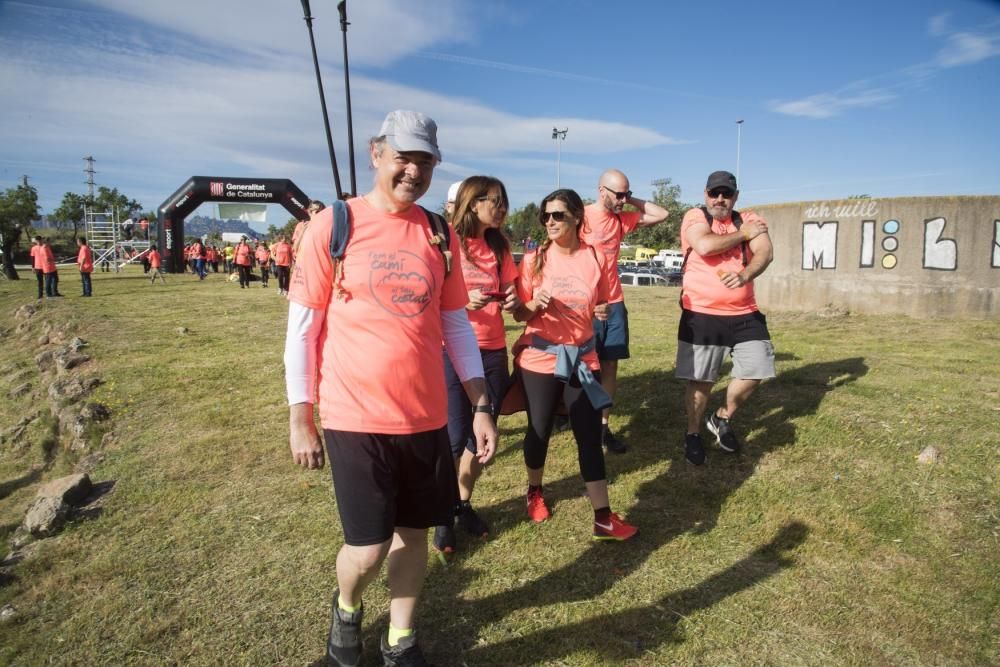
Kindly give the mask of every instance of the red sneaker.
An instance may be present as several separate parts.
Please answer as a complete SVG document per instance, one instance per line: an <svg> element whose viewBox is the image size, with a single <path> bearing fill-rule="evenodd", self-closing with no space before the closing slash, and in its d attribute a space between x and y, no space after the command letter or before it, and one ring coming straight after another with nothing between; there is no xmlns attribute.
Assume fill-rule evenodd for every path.
<svg viewBox="0 0 1000 667"><path fill-rule="evenodd" d="M615 513L610 513L606 523L594 520L593 537L594 540L607 540L624 541L632 538L639 532L638 528L624 521Z"/></svg>
<svg viewBox="0 0 1000 667"><path fill-rule="evenodd" d="M545 521L550 518L550 512L546 504L541 490L535 491L529 490L526 498L528 516L533 522L540 523Z"/></svg>

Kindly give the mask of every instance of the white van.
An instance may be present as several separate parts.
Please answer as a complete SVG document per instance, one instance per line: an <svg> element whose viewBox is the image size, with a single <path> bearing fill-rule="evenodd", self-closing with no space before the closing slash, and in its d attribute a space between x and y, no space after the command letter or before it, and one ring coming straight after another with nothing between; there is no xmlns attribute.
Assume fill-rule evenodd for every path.
<svg viewBox="0 0 1000 667"><path fill-rule="evenodd" d="M650 273L641 273L625 272L619 275L620 282L624 286L668 286L668 281L661 276Z"/></svg>

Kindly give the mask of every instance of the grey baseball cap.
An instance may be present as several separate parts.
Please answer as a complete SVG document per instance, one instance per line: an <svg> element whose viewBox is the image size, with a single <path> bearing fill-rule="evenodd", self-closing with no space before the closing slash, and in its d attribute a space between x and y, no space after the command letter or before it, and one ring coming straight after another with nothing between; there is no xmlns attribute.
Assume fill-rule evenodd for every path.
<svg viewBox="0 0 1000 667"><path fill-rule="evenodd" d="M437 125L432 119L419 112L407 110L394 110L387 115L378 134L385 137L390 146L400 152L420 151L431 154L440 162L441 156L437 143Z"/></svg>

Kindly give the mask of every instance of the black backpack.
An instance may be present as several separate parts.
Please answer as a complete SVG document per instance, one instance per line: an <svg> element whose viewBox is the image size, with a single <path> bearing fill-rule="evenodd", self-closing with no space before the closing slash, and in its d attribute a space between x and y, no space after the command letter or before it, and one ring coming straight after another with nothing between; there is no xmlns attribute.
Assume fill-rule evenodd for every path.
<svg viewBox="0 0 1000 667"><path fill-rule="evenodd" d="M338 276L342 275L342 265L340 261L345 254L351 232L351 218L349 209L343 200L337 199L332 203L333 213L333 224L329 249L331 260L334 265L334 286L338 281ZM426 217L432 233L429 243L436 245L441 254L444 263L446 279L452 268L452 254L450 250L450 228L442 216L420 206Z"/></svg>
<svg viewBox="0 0 1000 667"><path fill-rule="evenodd" d="M740 243L742 258L742 263L745 268L748 264L748 245L746 239ZM733 224L738 231L742 227L743 221L739 212L733 209L731 217ZM713 219L706 206L700 206L699 209L703 212L707 224L711 227ZM683 275L689 256L693 248L689 246L682 261L681 272Z"/></svg>

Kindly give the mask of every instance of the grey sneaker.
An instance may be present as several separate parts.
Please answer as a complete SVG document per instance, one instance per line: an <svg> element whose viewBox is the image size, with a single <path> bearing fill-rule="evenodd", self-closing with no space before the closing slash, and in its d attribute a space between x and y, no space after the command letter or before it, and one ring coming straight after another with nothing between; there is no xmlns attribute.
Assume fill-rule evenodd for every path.
<svg viewBox="0 0 1000 667"><path fill-rule="evenodd" d="M384 667L433 667L424 657L416 641L416 635L411 635L401 638L396 646L390 647L387 642L387 635L383 634L381 641L381 649Z"/></svg>
<svg viewBox="0 0 1000 667"><path fill-rule="evenodd" d="M336 590L333 597L330 630L328 635L327 652L327 665L341 667L355 667L360 664L362 655L361 629L363 614L363 605L354 613L347 613L338 607L339 590Z"/></svg>
<svg viewBox="0 0 1000 667"><path fill-rule="evenodd" d="M706 421L706 426L716 437L719 447L724 451L731 453L738 453L741 449L741 445L731 427L728 419L719 417L713 412Z"/></svg>
<svg viewBox="0 0 1000 667"><path fill-rule="evenodd" d="M685 439L685 457L691 464L700 466L704 464L706 459L706 455L700 434L686 434Z"/></svg>

